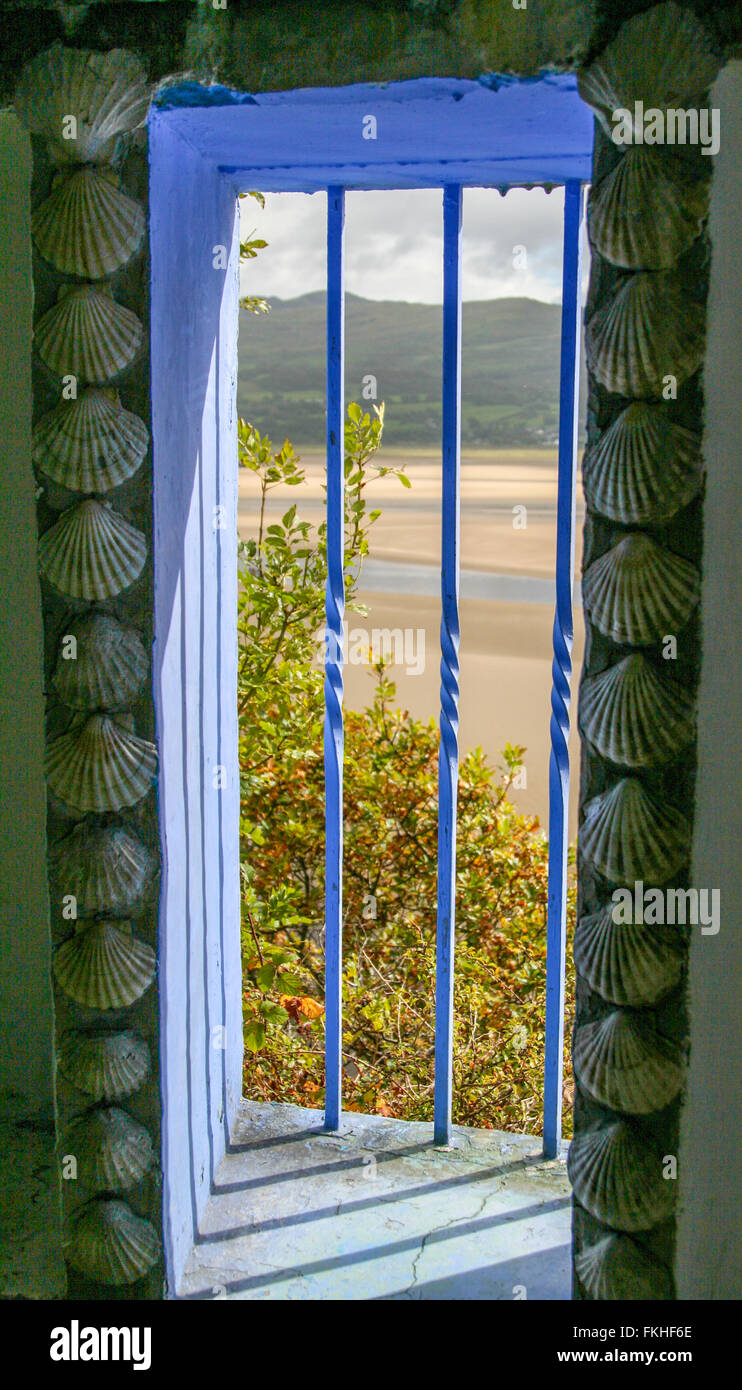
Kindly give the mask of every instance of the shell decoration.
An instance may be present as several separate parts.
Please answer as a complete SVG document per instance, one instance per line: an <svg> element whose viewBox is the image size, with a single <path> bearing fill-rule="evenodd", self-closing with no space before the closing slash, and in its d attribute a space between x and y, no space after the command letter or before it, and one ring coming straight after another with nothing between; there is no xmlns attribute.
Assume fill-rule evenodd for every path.
<svg viewBox="0 0 742 1390"><path fill-rule="evenodd" d="M83 821L54 847L51 856L53 874L61 894L75 896L79 918L99 914L111 916L126 916L145 894L156 875L158 864L155 854L137 837L124 827L116 824L92 825Z"/></svg>
<svg viewBox="0 0 742 1390"><path fill-rule="evenodd" d="M66 1245L66 1258L75 1269L97 1282L108 1285L122 1285L134 1283L158 1262L160 1255L160 1241L153 1225L147 1220L136 1215L125 1202L115 1199L104 1200L94 1199L72 1214Z"/></svg>
<svg viewBox="0 0 742 1390"><path fill-rule="evenodd" d="M117 175L108 168L89 165L69 173L57 174L50 196L34 210L32 221L33 239L41 256L59 272L84 279L97 280L111 275L128 262L142 244L146 224L143 206L121 189Z"/></svg>
<svg viewBox="0 0 742 1390"><path fill-rule="evenodd" d="M42 573L55 589L67 596L88 601L103 600L118 595L135 583L141 574L147 560L147 543L144 535L108 504L92 500L87 500L65 510L57 522L41 536L39 543L39 565Z"/></svg>
<svg viewBox="0 0 742 1390"><path fill-rule="evenodd" d="M676 1183L663 1179L661 1155L647 1136L621 1120L607 1126L582 1132L572 1140L566 1166L574 1195L583 1207L600 1221L618 1230L630 1232L647 1230L669 1218L673 1212Z"/></svg>
<svg viewBox="0 0 742 1390"><path fill-rule="evenodd" d="M143 66L135 55L122 49L98 52L68 48L58 43L40 53L25 65L15 91L14 104L16 114L31 132L47 138L52 157L60 164L78 164L111 160L114 154L118 136L139 127L146 119L150 100L150 91Z"/></svg>
<svg viewBox="0 0 742 1390"><path fill-rule="evenodd" d="M623 779L586 803L578 840L580 853L610 882L621 885L632 885L638 881L664 885L679 868L688 854L691 830L685 817L669 803L656 800L635 777Z"/></svg>
<svg viewBox="0 0 742 1390"><path fill-rule="evenodd" d="M111 1106L95 1110L74 1120L63 1136L64 1154L77 1159L77 1179L91 1192L102 1192L128 1189L140 1181L153 1165L155 1157L152 1139L146 1128L118 1107Z"/></svg>
<svg viewBox="0 0 742 1390"><path fill-rule="evenodd" d="M54 686L62 702L72 709L87 711L123 708L135 700L143 685L148 671L147 653L139 633L134 629L121 624L112 616L103 612L93 612L71 623L63 638L53 677ZM65 645L71 636L76 640L76 654L74 658L64 656Z"/></svg>
<svg viewBox="0 0 742 1390"><path fill-rule="evenodd" d="M610 903L598 912L581 917L576 925L574 941L574 958L576 969L592 990L609 1003L632 1007L649 1007L678 986L683 970L682 956L669 932L642 924L614 921L614 903Z"/></svg>
<svg viewBox="0 0 742 1390"><path fill-rule="evenodd" d="M602 757L618 766L636 769L655 767L676 760L691 739L694 729L694 702L692 696L677 683L659 675L655 667L640 653L633 653L600 673L583 681L579 701L579 723L585 738Z"/></svg>
<svg viewBox="0 0 742 1390"><path fill-rule="evenodd" d="M58 1069L66 1080L94 1101L110 1101L130 1095L141 1087L150 1073L152 1059L146 1041L131 1030L87 1033L71 1030L61 1038L58 1056Z"/></svg>
<svg viewBox="0 0 742 1390"><path fill-rule="evenodd" d="M117 393L111 388L91 388L83 390L76 400L62 402L38 422L33 433L33 459L36 466L45 476L72 492L99 493L118 487L136 472L144 459L149 441L149 432L143 420L122 407Z"/></svg>
<svg viewBox="0 0 742 1390"><path fill-rule="evenodd" d="M687 178L679 161L661 147L634 145L624 153L612 171L593 187L588 206L588 221L591 243L600 254L617 266L633 270L670 269L698 236L708 209L708 184L700 180Z"/></svg>
<svg viewBox="0 0 742 1390"><path fill-rule="evenodd" d="M586 451L582 472L585 495L590 507L611 520L626 525L657 524L668 520L697 495L703 482L699 435L669 421L663 403L633 402L622 412L594 446Z"/></svg>
<svg viewBox="0 0 742 1390"><path fill-rule="evenodd" d="M655 644L667 634L677 634L687 623L700 598L700 577L697 569L686 560L661 546L644 533L631 533L592 563L583 574L582 592L584 608L593 624L605 635L618 644L641 646Z"/></svg>
<svg viewBox="0 0 742 1390"><path fill-rule="evenodd" d="M617 1010L601 1019L578 1026L574 1035L573 1058L575 1076L581 1087L600 1103L615 1111L632 1115L649 1114L662 1109L673 1101L682 1087L684 1073L682 1055L679 1048L663 1036L640 1014Z"/></svg>
<svg viewBox="0 0 742 1390"><path fill-rule="evenodd" d="M588 366L602 385L610 392L632 398L661 398L667 375L672 375L678 385L691 376L703 362L705 314L703 305L683 293L682 284L667 271L637 273L627 277L616 293L587 322L585 337Z"/></svg>
<svg viewBox="0 0 742 1390"><path fill-rule="evenodd" d="M46 749L46 775L50 790L66 805L82 812L116 811L135 804L149 792L156 773L157 753L155 745L139 737L115 719L106 715L96 714L79 726L53 740Z"/></svg>
<svg viewBox="0 0 742 1390"><path fill-rule="evenodd" d="M155 973L155 954L148 945L133 935L127 923L100 920L78 928L75 935L58 947L54 961L54 972L58 985L70 998L83 1007L102 1010L125 1008L137 1001L152 984Z"/></svg>
<svg viewBox="0 0 742 1390"><path fill-rule="evenodd" d="M594 1244L583 1248L575 1257L575 1269L582 1285L592 1299L609 1301L618 1300L674 1300L672 1279L665 1267L655 1263L631 1237L618 1234L610 1234Z"/></svg>
<svg viewBox="0 0 742 1390"><path fill-rule="evenodd" d="M133 363L144 342L143 324L136 315L115 300L111 291L105 283L79 286L64 285L58 290L58 302L40 318L35 327L34 344L40 360L57 376L71 374L86 384L101 385L116 377Z"/></svg>
<svg viewBox="0 0 742 1390"><path fill-rule="evenodd" d="M642 102L645 108L687 107L703 95L715 78L719 65L711 50L707 32L687 7L670 2L657 5L625 21L614 38L591 65L578 75L578 89L581 96L595 111L609 138L614 130L613 113L619 109L628 109L633 116L636 102Z"/></svg>

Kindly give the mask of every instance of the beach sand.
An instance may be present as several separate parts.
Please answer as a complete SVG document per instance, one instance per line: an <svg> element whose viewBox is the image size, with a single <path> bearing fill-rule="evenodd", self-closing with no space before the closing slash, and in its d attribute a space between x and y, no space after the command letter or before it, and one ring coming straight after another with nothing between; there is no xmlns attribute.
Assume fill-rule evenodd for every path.
<svg viewBox="0 0 742 1390"><path fill-rule="evenodd" d="M469 569L552 577L555 557L556 453L552 450L520 450L494 451L474 450L461 452L461 567ZM395 476L371 480L365 492L369 509L380 507L383 513L370 529L371 555L374 560L438 565L440 561L440 456L430 452L402 453L382 450L377 458L386 466L404 469L412 484L406 490ZM303 517L316 524L325 517L322 484L325 456L314 449L300 451L308 482L305 487L279 488L269 494L268 509L271 521L296 502ZM258 485L254 474L240 470L240 535L256 535ZM582 514L582 495L578 487L578 520Z"/></svg>
<svg viewBox="0 0 742 1390"><path fill-rule="evenodd" d="M525 787L511 791L515 806L538 816L545 831L548 827L548 781L553 611L551 604L463 598L461 602L460 747L463 753L479 744L495 766L505 743L525 745ZM553 577L556 539L556 454L552 451L510 450L501 452L469 451L462 454L461 511L461 569L544 578ZM368 505L384 509L370 532L370 557L376 564L440 565L440 463L432 452L411 454L379 454L385 465L403 467L413 483L409 491L390 476L371 483L367 489ZM346 613L350 629L364 629L370 639L373 629L410 631L408 661L389 669L397 685L397 703L417 718L439 717L440 603L436 597L413 593L392 593L364 590L362 574L357 599L368 607L368 617ZM309 478L307 487L276 490L269 501L270 521L295 502L301 516L316 524L325 513L321 488L323 455L309 449L301 454ZM570 839L576 835L579 744L574 727L577 681L585 643L580 605L576 607L571 738ZM373 681L364 665L345 665L345 704L360 709L373 698ZM239 528L242 538L257 534L255 476L241 470ZM418 660L417 630L424 632L424 664ZM512 508L525 506L526 528L512 524L524 516ZM578 485L578 538L582 498ZM579 542L574 572L579 573Z"/></svg>

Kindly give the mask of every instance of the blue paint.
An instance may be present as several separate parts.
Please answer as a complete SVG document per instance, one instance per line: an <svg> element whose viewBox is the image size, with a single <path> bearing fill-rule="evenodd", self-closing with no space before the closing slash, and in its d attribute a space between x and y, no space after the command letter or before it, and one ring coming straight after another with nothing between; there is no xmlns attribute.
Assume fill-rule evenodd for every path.
<svg viewBox="0 0 742 1390"><path fill-rule="evenodd" d="M235 187L169 128L169 116L155 110L150 117L151 344L154 501L153 535L155 632L153 680L160 765L158 804L163 860L159 923L160 1054L163 1107L163 1209L168 1285L173 1292L190 1250L241 1094L242 1045L239 874L239 798L236 690L237 650L236 621L236 394L239 233ZM226 246L228 269L213 269L213 247ZM216 766L225 768L226 784L220 791L213 786ZM215 506L224 507L225 531L215 528Z"/></svg>
<svg viewBox="0 0 742 1390"><path fill-rule="evenodd" d="M574 75L550 75L537 79L517 79L490 74L481 81L450 79L421 79L384 85L365 84L256 95L254 104L169 111L172 127L199 150L207 162L231 174L242 189L315 191L336 183L348 188L392 188L437 186L458 183L483 187L590 179L593 136L593 112L580 100ZM377 139L364 139L364 117L372 113L377 119Z"/></svg>
<svg viewBox="0 0 742 1390"><path fill-rule="evenodd" d="M438 843L434 1135L436 1144L449 1144L451 1139L456 859L456 818L458 773L459 565L461 381L462 255L461 241L463 189L455 185L443 188L444 249L442 411L441 694L438 807Z"/></svg>
<svg viewBox="0 0 742 1390"><path fill-rule="evenodd" d="M536 75L524 77L512 74L490 73L480 75L477 80L482 85L495 92L514 84L551 84L558 88L565 80L554 74L543 70ZM572 78L571 81L576 85L576 79Z"/></svg>
<svg viewBox="0 0 742 1390"><path fill-rule="evenodd" d="M343 621L345 602L344 579L344 193L341 187L329 187L327 197L327 543L324 759L325 783L325 1127L333 1131L339 1127L342 1104L342 901L343 827Z"/></svg>
<svg viewBox="0 0 742 1390"><path fill-rule="evenodd" d="M573 633L572 597L575 539L575 490L577 458L579 371L581 316L581 229L584 210L584 192L579 183L571 182L565 188L558 475L556 569L556 607L553 634L551 745L549 772L549 842L547 938L543 1156L556 1158L561 1144L564 1019L569 777L568 745L571 660Z"/></svg>
<svg viewBox="0 0 742 1390"><path fill-rule="evenodd" d="M222 107L232 105L257 105L256 99L252 95L241 93L220 84L208 86L193 82L187 82L167 87L155 95L154 106L159 110L172 110L185 108Z"/></svg>

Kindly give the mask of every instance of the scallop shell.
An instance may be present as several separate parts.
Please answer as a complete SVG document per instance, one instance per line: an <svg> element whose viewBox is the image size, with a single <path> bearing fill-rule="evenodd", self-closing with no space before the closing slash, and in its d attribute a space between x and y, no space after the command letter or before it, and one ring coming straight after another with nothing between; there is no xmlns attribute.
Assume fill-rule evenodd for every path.
<svg viewBox="0 0 742 1390"><path fill-rule="evenodd" d="M142 244L146 222L143 206L121 189L117 175L111 169L90 165L66 174L57 175L51 195L34 210L32 220L33 238L37 248L44 259L62 273L93 280L106 278L127 263Z"/></svg>
<svg viewBox="0 0 742 1390"><path fill-rule="evenodd" d="M579 723L585 738L602 757L619 766L638 769L658 766L678 758L692 736L694 727L694 701L687 691L676 683L660 676L654 666L640 653L634 653L597 675L582 681L579 703Z"/></svg>
<svg viewBox="0 0 742 1390"><path fill-rule="evenodd" d="M638 881L662 884L679 868L688 854L690 833L688 822L680 812L665 801L657 801L636 778L625 778L586 803L578 840L581 854L610 882L621 885L632 885Z"/></svg>
<svg viewBox="0 0 742 1390"><path fill-rule="evenodd" d="M668 634L677 634L686 624L700 597L700 578L697 569L686 560L661 546L643 533L631 533L593 562L584 573L582 588L584 609L593 624L616 643L641 646L653 644Z"/></svg>
<svg viewBox="0 0 742 1390"><path fill-rule="evenodd" d="M24 66L15 92L14 103L16 114L31 132L47 137L52 156L61 164L108 161L113 155L118 134L137 128L146 119L150 98L145 71L137 56L122 49L99 52L67 48L58 43L37 55ZM70 116L75 118L76 130L70 127Z"/></svg>
<svg viewBox="0 0 742 1390"><path fill-rule="evenodd" d="M610 299L592 315L586 326L585 340L588 365L598 380L608 391L632 398L660 397L668 374L679 384L692 375L703 362L705 314L703 305L683 292L682 282L666 271L642 272L629 276Z"/></svg>
<svg viewBox="0 0 742 1390"><path fill-rule="evenodd" d="M592 188L588 208L588 221L591 243L597 251L615 265L632 270L657 270L671 267L698 236L708 209L708 183L685 175L681 162L661 147L636 145L626 151L611 172Z"/></svg>
<svg viewBox="0 0 742 1390"><path fill-rule="evenodd" d="M141 574L147 560L147 544L144 535L108 504L90 499L64 511L58 520L39 540L39 566L43 575L60 592L76 599L101 600L115 596L131 586Z"/></svg>
<svg viewBox="0 0 742 1390"><path fill-rule="evenodd" d="M132 702L141 689L148 672L147 654L139 633L134 629L124 626L108 613L94 612L73 622L65 632L53 679L59 697L68 707L84 711L120 708ZM63 656L64 645L69 637L74 637L77 645L74 659Z"/></svg>
<svg viewBox="0 0 742 1390"><path fill-rule="evenodd" d="M66 1247L66 1258L73 1267L93 1280L106 1285L121 1285L134 1283L160 1260L160 1242L157 1232L150 1222L136 1215L125 1202L114 1199L105 1200L95 1199L72 1213Z"/></svg>
<svg viewBox="0 0 742 1390"><path fill-rule="evenodd" d="M592 990L609 1003L628 1006L645 1007L653 1004L677 986L681 978L683 967L682 956L670 934L659 928L614 921L612 902L598 912L581 917L576 926L574 941L574 959L576 968Z"/></svg>
<svg viewBox="0 0 742 1390"><path fill-rule="evenodd" d="M73 401L63 401L37 423L33 435L33 460L44 475L74 493L106 492L119 486L136 472L145 457L149 441L149 433L143 419L122 407L116 392L108 388L87 388Z"/></svg>
<svg viewBox="0 0 742 1390"><path fill-rule="evenodd" d="M114 1032L98 1032L88 1033L73 1031L66 1033L61 1040L58 1061L59 1070L66 1080L95 1101L119 1099L138 1090L149 1075L151 1064L149 1047L144 1040L131 1030Z"/></svg>
<svg viewBox="0 0 742 1390"><path fill-rule="evenodd" d="M649 1114L662 1109L676 1098L683 1083L684 1072L681 1050L673 1043L664 1037L640 1014L617 1010L601 1019L576 1027L573 1046L573 1061L575 1076L581 1087L600 1103L613 1110L628 1114Z"/></svg>
<svg viewBox="0 0 742 1390"><path fill-rule="evenodd" d="M665 405L635 401L622 412L594 446L586 451L582 468L585 496L591 508L612 520L624 524L660 523L668 520L697 495L701 487L702 473L699 435L668 420Z"/></svg>
<svg viewBox="0 0 742 1390"><path fill-rule="evenodd" d="M621 1120L603 1127L586 1131L575 1136L569 1150L567 1169L574 1195L583 1207L600 1221L618 1230L629 1232L647 1230L669 1218L673 1212L676 1183L663 1178L661 1155L647 1136Z"/></svg>
<svg viewBox="0 0 742 1390"><path fill-rule="evenodd" d="M87 383L101 385L115 377L131 365L143 344L143 326L138 317L116 301L107 285L94 284L81 286L65 285L58 291L58 301L36 324L34 338L37 353L46 366L58 376L70 374Z"/></svg>
<svg viewBox="0 0 742 1390"><path fill-rule="evenodd" d="M583 1248L575 1257L575 1270L585 1290L594 1300L672 1300L674 1296L672 1279L666 1268L653 1262L642 1248L628 1236L611 1234L594 1244Z"/></svg>
<svg viewBox="0 0 742 1390"><path fill-rule="evenodd" d="M155 971L155 954L148 945L132 934L128 924L102 920L81 926L72 937L58 948L54 961L54 974L60 989L78 1004L84 1007L104 1010L124 1008L132 1004L142 996L153 982Z"/></svg>
<svg viewBox="0 0 742 1390"><path fill-rule="evenodd" d="M83 917L101 913L113 916L126 916L147 890L157 871L157 858L144 843L119 824L91 825L83 821L55 846L50 857L55 878L63 895L72 895L76 898L78 916Z"/></svg>
<svg viewBox="0 0 742 1390"><path fill-rule="evenodd" d="M647 110L651 108L686 107L703 94L715 78L720 64L711 51L708 34L688 8L674 3L663 3L625 21L614 38L592 64L578 75L578 89L583 99L594 108L609 138L614 128L612 117L617 108L629 109L633 115L635 102L642 102Z"/></svg>
<svg viewBox="0 0 742 1390"><path fill-rule="evenodd" d="M106 715L95 714L85 723L56 738L48 745L46 755L46 776L51 791L65 804L80 811L114 811L136 804L148 793L156 773L157 753L155 745L132 733L118 721Z"/></svg>
<svg viewBox="0 0 742 1390"><path fill-rule="evenodd" d="M77 1118L67 1129L62 1140L65 1157L74 1157L77 1161L77 1178L89 1191L98 1192L129 1189L139 1181L153 1165L155 1157L152 1139L147 1129L118 1107L104 1107Z"/></svg>

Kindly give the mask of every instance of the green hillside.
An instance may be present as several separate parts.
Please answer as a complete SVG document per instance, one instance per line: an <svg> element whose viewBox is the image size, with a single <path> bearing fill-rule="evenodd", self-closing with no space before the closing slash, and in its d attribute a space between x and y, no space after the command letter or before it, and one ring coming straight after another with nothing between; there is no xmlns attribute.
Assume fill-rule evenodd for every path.
<svg viewBox="0 0 742 1390"><path fill-rule="evenodd" d="M536 446L556 444L558 411L560 307L522 298L465 303L463 310L463 385L462 442L470 447ZM375 375L379 398L387 405L385 441L389 447L431 446L440 442L440 418L442 310L440 306L372 301L348 294L346 302L346 399L362 401L363 377ZM299 447L324 445L325 335L325 295L318 291L292 300L272 299L270 314L261 317L240 311L238 406L240 414L276 440L288 436Z"/></svg>

